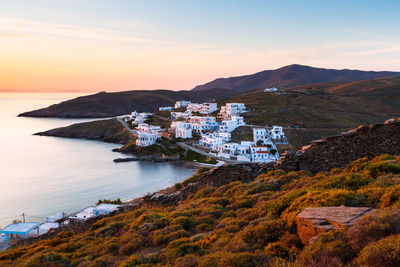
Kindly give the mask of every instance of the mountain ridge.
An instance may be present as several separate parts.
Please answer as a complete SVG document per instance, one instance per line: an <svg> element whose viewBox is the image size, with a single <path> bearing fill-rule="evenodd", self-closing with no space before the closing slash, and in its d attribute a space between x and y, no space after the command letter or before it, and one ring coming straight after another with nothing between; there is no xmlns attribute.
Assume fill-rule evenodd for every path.
<svg viewBox="0 0 400 267"><path fill-rule="evenodd" d="M244 90L257 89L269 87L287 87L326 82L349 82L395 76L400 76L400 72L384 71L367 71L344 69L339 70L337 69L317 68L309 66L296 64L293 64L273 70L265 70L252 74L240 76L236 76L227 78L219 78L207 83L194 87L191 91L199 91L219 88L219 89Z"/></svg>

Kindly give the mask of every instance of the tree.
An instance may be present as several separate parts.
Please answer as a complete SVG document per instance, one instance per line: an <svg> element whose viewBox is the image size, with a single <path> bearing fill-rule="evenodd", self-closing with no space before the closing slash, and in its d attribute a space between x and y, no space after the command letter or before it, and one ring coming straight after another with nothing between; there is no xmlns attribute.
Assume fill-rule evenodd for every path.
<svg viewBox="0 0 400 267"><path fill-rule="evenodd" d="M258 140L256 144L259 145L263 145L264 143L264 141L262 140Z"/></svg>

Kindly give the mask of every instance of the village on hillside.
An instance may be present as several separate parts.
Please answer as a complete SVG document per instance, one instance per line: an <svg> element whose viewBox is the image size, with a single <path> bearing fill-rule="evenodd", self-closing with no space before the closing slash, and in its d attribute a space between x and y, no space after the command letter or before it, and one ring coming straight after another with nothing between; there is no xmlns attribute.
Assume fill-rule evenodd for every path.
<svg viewBox="0 0 400 267"><path fill-rule="evenodd" d="M262 163L274 162L280 159L276 144L288 144L288 141L283 130L282 126L274 125L270 127L266 125L262 126L246 125L244 118L241 114L247 112L246 107L244 103L227 103L219 109L216 103L209 102L203 103L194 103L184 100L175 102L175 106L159 107L158 111L168 115L169 128L163 128L159 125L152 125L148 122L151 117L156 115L149 113L139 113L135 111L124 118L125 123L132 127L137 136L136 145L142 147L150 146L157 143L157 141L163 137L168 138L174 138L181 141L189 148L215 158L223 160L241 162L264 162ZM252 141L246 140L238 140L232 141L232 132L240 126L249 126L252 130ZM267 88L264 92L276 92L277 88Z"/></svg>

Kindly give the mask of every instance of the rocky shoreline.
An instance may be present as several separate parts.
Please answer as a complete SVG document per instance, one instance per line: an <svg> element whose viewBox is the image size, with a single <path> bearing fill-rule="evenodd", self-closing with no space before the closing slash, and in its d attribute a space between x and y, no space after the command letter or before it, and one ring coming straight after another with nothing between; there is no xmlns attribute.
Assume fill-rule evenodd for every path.
<svg viewBox="0 0 400 267"><path fill-rule="evenodd" d="M136 156L121 158L117 158L113 160L116 163L126 162L137 161L144 161L163 162L174 161L178 161L180 160L179 157L170 157L155 155L148 155L144 156Z"/></svg>

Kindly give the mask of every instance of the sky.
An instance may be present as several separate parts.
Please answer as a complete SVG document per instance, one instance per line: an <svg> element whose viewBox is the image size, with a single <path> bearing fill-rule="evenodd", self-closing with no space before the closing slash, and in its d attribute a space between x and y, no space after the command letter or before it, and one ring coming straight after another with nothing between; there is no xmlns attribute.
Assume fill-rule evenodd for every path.
<svg viewBox="0 0 400 267"><path fill-rule="evenodd" d="M400 1L396 0L301 0L259 1L251 0L107 0L0 0L0 92L11 91L80 91L84 92L115 91L142 89L161 89L186 90L220 77L226 77L249 74L268 69L273 69L292 64L301 64L325 68L400 71Z"/></svg>

